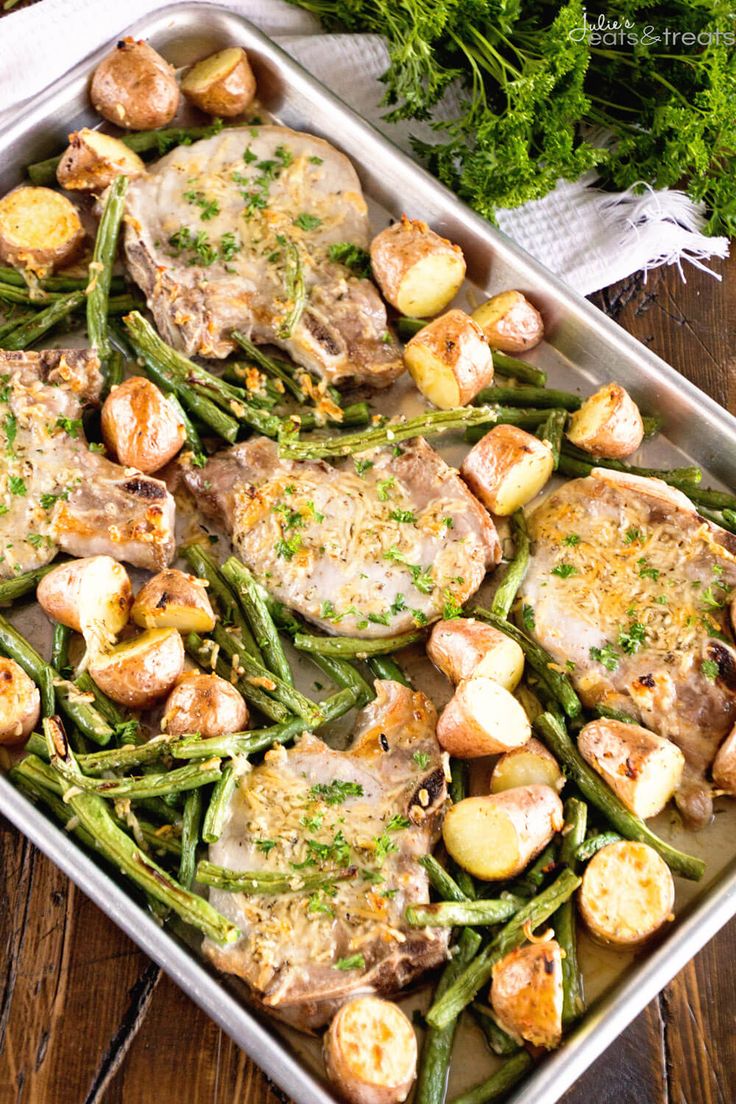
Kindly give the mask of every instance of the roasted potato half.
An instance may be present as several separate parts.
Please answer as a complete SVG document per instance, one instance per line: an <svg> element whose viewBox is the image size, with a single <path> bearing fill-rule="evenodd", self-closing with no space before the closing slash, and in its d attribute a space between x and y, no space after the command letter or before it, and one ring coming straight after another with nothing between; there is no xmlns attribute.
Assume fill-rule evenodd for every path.
<svg viewBox="0 0 736 1104"><path fill-rule="evenodd" d="M493 381L493 364L491 350L479 326L463 310L455 309L433 320L410 340L404 351L404 361L418 389L428 400L441 409L448 409L467 404L481 390Z"/></svg>
<svg viewBox="0 0 736 1104"><path fill-rule="evenodd" d="M104 444L122 465L136 468L146 474L154 473L167 464L181 449L186 439L185 428L176 410L157 386L144 377L133 376L113 388L102 407L101 426Z"/></svg>
<svg viewBox="0 0 736 1104"><path fill-rule="evenodd" d="M515 877L541 852L564 823L562 804L556 792L546 785L531 785L491 795L466 798L450 808L446 814L442 829L445 846L451 857L473 876L483 880L492 881Z"/></svg>
<svg viewBox="0 0 736 1104"><path fill-rule="evenodd" d="M527 351L540 343L544 336L544 327L541 314L522 293L515 289L497 294L489 299L472 313L472 317L482 329L492 349L508 354L516 354Z"/></svg>
<svg viewBox="0 0 736 1104"><path fill-rule="evenodd" d="M374 238L370 248L372 272L385 299L402 314L421 318L432 317L444 309L452 300L462 285L467 267L461 249L429 228L426 223L402 216L401 220L388 227Z"/></svg>
<svg viewBox="0 0 736 1104"><path fill-rule="evenodd" d="M509 691L513 691L520 681L524 667L524 655L520 646L503 632L472 618L458 618L437 622L433 628L427 643L427 654L438 669L456 685L462 680L477 676L484 676L491 679Z"/></svg>
<svg viewBox="0 0 736 1104"><path fill-rule="evenodd" d="M48 188L23 186L16 189L0 199L0 259L13 266L25 268L42 275L74 260L81 251L85 236L78 212L68 198Z"/></svg>
<svg viewBox="0 0 736 1104"><path fill-rule="evenodd" d="M185 656L182 639L178 631L172 628L147 630L136 637L122 642L109 651L92 658L89 665L90 675L101 690L114 701L134 709L147 708L168 693L183 672Z"/></svg>
<svg viewBox="0 0 736 1104"><path fill-rule="evenodd" d="M734 726L720 747L714 761L712 771L714 783L718 789L727 794L736 796L736 726Z"/></svg>
<svg viewBox="0 0 736 1104"><path fill-rule="evenodd" d="M392 1002L368 995L356 997L343 1005L335 1015L324 1037L323 1054L328 1077L347 1104L399 1104L406 1099L416 1076L417 1046L414 1030L407 1016Z"/></svg>
<svg viewBox="0 0 736 1104"><path fill-rule="evenodd" d="M664 808L679 786L685 763L684 755L673 742L638 725L607 719L597 719L583 726L578 735L578 749L585 760L607 783L628 809L643 819L655 816Z"/></svg>
<svg viewBox="0 0 736 1104"><path fill-rule="evenodd" d="M437 738L442 748L452 756L463 758L476 758L499 753L524 745L531 737L531 727L523 707L509 691L492 679L482 675L475 675L458 683L455 693L442 712L437 723Z"/></svg>
<svg viewBox="0 0 736 1104"><path fill-rule="evenodd" d="M115 48L99 63L93 74L90 90L90 98L95 109L107 120L123 128L135 130L147 130L165 126L173 119L179 104L179 90L173 68L147 43L129 36L117 43Z"/></svg>
<svg viewBox="0 0 736 1104"><path fill-rule="evenodd" d="M145 174L145 165L139 156L118 139L100 131L84 128L69 135L69 144L57 167L57 180L62 187L68 190L99 193L110 185L118 174L133 177Z"/></svg>
<svg viewBox="0 0 736 1104"><path fill-rule="evenodd" d="M602 941L621 946L637 945L648 939L669 920L673 919L674 885L672 874L663 859L648 844L624 840L606 845L595 854L586 867L578 896L579 911L590 931Z"/></svg>
<svg viewBox="0 0 736 1104"><path fill-rule="evenodd" d="M209 56L195 64L184 77L181 84L181 91L192 104L210 115L229 118L239 115L251 104L256 92L256 81L245 51L239 47L231 47Z"/></svg>
<svg viewBox="0 0 736 1104"><path fill-rule="evenodd" d="M161 726L162 730L170 734L198 733L203 737L214 737L244 730L248 720L247 706L237 689L231 683L216 675L185 671L166 700Z"/></svg>
<svg viewBox="0 0 736 1104"><path fill-rule="evenodd" d="M535 498L549 480L554 468L554 458L550 445L516 426L499 424L489 431L468 453L459 471L471 490L491 512L501 516L508 516Z"/></svg>
<svg viewBox="0 0 736 1104"><path fill-rule="evenodd" d="M40 713L40 693L34 682L13 659L0 656L0 745L13 745L21 743L30 735L39 719Z"/></svg>
<svg viewBox="0 0 736 1104"><path fill-rule="evenodd" d="M559 944L551 939L522 946L511 952L493 966L490 1001L498 1023L510 1036L551 1050L560 1044L562 1034L563 988L562 953Z"/></svg>
<svg viewBox="0 0 736 1104"><path fill-rule="evenodd" d="M207 592L205 583L201 579L170 567L160 572L147 581L139 592L131 609L131 618L140 628L175 628L184 633L209 633L215 626L215 616Z"/></svg>
<svg viewBox="0 0 736 1104"><path fill-rule="evenodd" d="M37 601L50 618L83 635L90 655L109 650L127 622L133 599L130 579L124 566L110 556L100 555L67 562L55 568L42 578L36 590Z"/></svg>
<svg viewBox="0 0 736 1104"><path fill-rule="evenodd" d="M566 435L573 445L593 455L615 459L623 459L636 452L642 443L644 432L643 422L637 405L621 385L614 382L604 386L584 401L579 409L571 415Z"/></svg>
<svg viewBox="0 0 736 1104"><path fill-rule="evenodd" d="M543 744L532 737L524 746L501 755L494 767L491 777L491 792L495 794L508 790L529 785L546 785L559 793L564 787L565 779L555 758Z"/></svg>

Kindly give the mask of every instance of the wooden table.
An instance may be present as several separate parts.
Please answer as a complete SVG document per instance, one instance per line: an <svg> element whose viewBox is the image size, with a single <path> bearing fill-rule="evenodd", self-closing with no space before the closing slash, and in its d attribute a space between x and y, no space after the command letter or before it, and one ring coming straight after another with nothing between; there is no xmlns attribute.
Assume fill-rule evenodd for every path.
<svg viewBox="0 0 736 1104"><path fill-rule="evenodd" d="M288 1104L286 1096L93 905L22 836L0 818L0 1104L212 1104ZM564 1098L565 1104L730 1104L736 1099L736 922L732 922L689 964ZM675 270L658 270L646 280L637 275L594 296L597 305L714 398L736 413L736 258L713 266L724 278L721 284L689 267L685 285Z"/></svg>

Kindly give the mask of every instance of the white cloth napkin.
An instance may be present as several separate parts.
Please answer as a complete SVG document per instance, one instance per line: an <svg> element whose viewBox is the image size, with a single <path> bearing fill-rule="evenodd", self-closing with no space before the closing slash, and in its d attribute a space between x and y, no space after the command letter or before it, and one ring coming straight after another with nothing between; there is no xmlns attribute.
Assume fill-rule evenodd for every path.
<svg viewBox="0 0 736 1104"><path fill-rule="evenodd" d="M638 271L675 263L682 273L685 260L703 269L707 258L728 256L728 239L703 236L704 211L680 192L666 190L613 194L597 190L592 176L580 182L564 183L543 199L497 214L500 228L580 293L587 294ZM48 0L0 19L0 105L0 126L9 123L26 101L141 16L167 5L161 0L127 0L123 6L107 0ZM376 35L328 35L320 33L319 23L310 14L281 0L230 0L224 5L255 23L357 111L410 153L409 134L430 134L426 125L411 122L394 125L383 122L380 102L384 89L377 79L388 65L385 42ZM221 0L201 0L203 8Z"/></svg>

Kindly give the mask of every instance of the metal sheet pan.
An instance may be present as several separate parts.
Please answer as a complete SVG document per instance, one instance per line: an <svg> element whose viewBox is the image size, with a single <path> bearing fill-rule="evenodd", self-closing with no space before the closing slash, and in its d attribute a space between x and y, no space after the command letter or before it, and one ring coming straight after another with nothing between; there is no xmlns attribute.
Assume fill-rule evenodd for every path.
<svg viewBox="0 0 736 1104"><path fill-rule="evenodd" d="M736 450L732 449L736 420L465 206L246 21L222 8L189 3L173 5L109 37L111 42L127 33L146 38L179 67L227 44L242 43L253 62L263 107L280 123L322 135L344 151L358 168L376 228L405 211L424 219L463 248L469 265L470 297L514 286L530 294L546 316L547 340L531 357L548 369L552 383L575 388L618 378L646 408L665 415L668 439L647 445L647 462L675 464L688 458L706 469L713 480L736 487ZM125 886L89 856L0 776L0 811L20 829L153 959L299 1104L328 1104L336 1099L319 1074L314 1050L251 1013L242 1000L242 989L211 971L187 942L160 927ZM705 885L678 885L678 919L660 944L627 965L617 981L621 959L598 958L593 980L594 1004L581 1027L513 1093L514 1104L553 1104L669 980L736 911L736 816L727 810L716 829L694 835L680 832L680 841L710 861ZM0 132L0 194L19 183L26 164L57 152L71 129L97 123L86 97L89 74L106 47L48 89L21 118ZM486 1074L469 1055L455 1089L462 1089ZM664 824L663 832L678 838L677 828ZM479 1051L477 1036L469 1044Z"/></svg>

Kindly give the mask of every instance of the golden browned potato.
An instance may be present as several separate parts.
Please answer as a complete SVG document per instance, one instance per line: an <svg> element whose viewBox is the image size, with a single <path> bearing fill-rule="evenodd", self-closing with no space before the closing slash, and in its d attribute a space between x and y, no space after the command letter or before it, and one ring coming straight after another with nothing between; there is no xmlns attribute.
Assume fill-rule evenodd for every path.
<svg viewBox="0 0 736 1104"><path fill-rule="evenodd" d="M500 516L508 516L532 500L548 482L554 467L554 457L549 444L513 425L498 425L489 431L468 453L461 467L461 474L471 490L490 511Z"/></svg>
<svg viewBox="0 0 736 1104"><path fill-rule="evenodd" d="M578 749L585 760L604 779L626 807L642 819L655 816L664 808L679 786L685 763L684 755L673 742L638 725L602 718L585 724L578 734Z"/></svg>
<svg viewBox="0 0 736 1104"><path fill-rule="evenodd" d="M623 387L616 383L611 383L604 386L584 401L579 410L572 414L566 434L569 440L579 448L596 456L617 459L625 458L637 451L643 441L644 427L637 405Z"/></svg>
<svg viewBox="0 0 736 1104"><path fill-rule="evenodd" d="M429 323L410 340L404 351L404 361L418 389L428 400L441 409L448 409L467 404L493 380L493 364L491 350L479 326L462 310L454 309Z"/></svg>
<svg viewBox="0 0 736 1104"><path fill-rule="evenodd" d="M372 272L385 299L402 314L422 318L435 316L448 305L463 284L466 266L461 248L432 231L426 223L402 216L401 220L388 227L374 238L370 248Z"/></svg>
<svg viewBox="0 0 736 1104"><path fill-rule="evenodd" d="M154 473L164 466L179 452L186 440L185 428L176 410L161 391L146 378L133 376L112 389L103 406L101 416L102 435L106 447L125 466L134 467L146 474Z"/></svg>
<svg viewBox="0 0 736 1104"><path fill-rule="evenodd" d="M516 290L509 290L493 296L472 313L472 317L482 329L492 349L508 354L517 354L535 347L544 338L544 327L542 318L539 312L522 293Z"/></svg>
<svg viewBox="0 0 736 1104"><path fill-rule="evenodd" d="M427 654L438 669L456 685L462 680L478 675L482 675L492 679L507 690L513 691L520 681L524 666L524 655L520 646L504 633L485 623L471 618L457 618L437 622L433 628L427 643Z"/></svg>
<svg viewBox="0 0 736 1104"><path fill-rule="evenodd" d="M0 657L0 745L14 745L23 742L30 734L38 721L40 714L40 694L35 684L17 663L10 658Z"/></svg>
<svg viewBox="0 0 736 1104"><path fill-rule="evenodd" d="M132 590L130 580L125 567L110 556L100 555L67 562L55 568L42 578L36 590L37 600L49 617L83 635L90 655L110 648L127 622L132 602Z"/></svg>
<svg viewBox="0 0 736 1104"><path fill-rule="evenodd" d="M0 199L0 259L11 265L25 268L42 275L75 259L82 249L85 235L78 212L68 198L48 188L22 186Z"/></svg>
<svg viewBox="0 0 736 1104"><path fill-rule="evenodd" d="M563 988L562 955L560 945L553 939L521 946L511 952L493 966L490 1001L500 1027L519 1041L523 1040L537 1046L553 1049L560 1044L562 1034Z"/></svg>
<svg viewBox="0 0 736 1104"><path fill-rule="evenodd" d="M494 767L491 777L491 793L498 793L514 788L537 784L548 785L557 792L563 790L565 779L555 758L543 744L532 737L524 746L501 755Z"/></svg>
<svg viewBox="0 0 736 1104"><path fill-rule="evenodd" d="M513 748L523 746L531 737L531 727L522 706L511 693L492 679L482 675L475 675L458 683L454 694L440 715L437 725L437 738L442 748L452 756L463 758L474 758L505 752Z"/></svg>
<svg viewBox="0 0 736 1104"><path fill-rule="evenodd" d="M181 91L188 100L201 110L211 115L221 117L233 117L241 114L251 104L256 92L256 81L245 51L239 47L231 47L209 56L193 66L182 80Z"/></svg>
<svg viewBox="0 0 736 1104"><path fill-rule="evenodd" d="M714 783L719 790L727 794L736 796L736 724L721 745L714 760L712 771Z"/></svg>
<svg viewBox="0 0 736 1104"><path fill-rule="evenodd" d="M672 874L663 859L648 844L624 840L606 845L595 854L586 867L578 896L579 910L590 931L604 942L624 946L637 945L649 938L669 920L673 919L674 885Z"/></svg>
<svg viewBox="0 0 736 1104"><path fill-rule="evenodd" d="M135 130L147 130L165 126L173 119L179 104L179 91L173 68L144 40L135 40L129 36L117 43L115 48L99 63L92 77L90 96L94 108L107 120L123 128Z"/></svg>
<svg viewBox="0 0 736 1104"><path fill-rule="evenodd" d="M175 628L184 633L210 633L215 626L215 616L206 589L206 584L203 580L170 567L160 572L147 581L138 594L132 607L131 618L140 628Z"/></svg>
<svg viewBox="0 0 736 1104"><path fill-rule="evenodd" d="M564 824L562 804L556 792L547 785L531 785L491 795L467 798L452 806L446 814L442 829L445 846L450 856L464 869L475 877L490 881L516 877L540 853Z"/></svg>
<svg viewBox="0 0 736 1104"><path fill-rule="evenodd" d="M325 1035L323 1050L326 1070L330 1080L347 1104L399 1104L406 1099L416 1076L417 1046L414 1030L406 1015L394 1003L374 996L366 995L351 999L337 1011Z"/></svg>
<svg viewBox="0 0 736 1104"><path fill-rule="evenodd" d="M140 157L120 140L100 131L85 128L69 135L69 145L62 156L57 169L57 180L64 189L88 192L100 192L109 186L118 174L133 177L145 174L146 168Z"/></svg>
<svg viewBox="0 0 736 1104"><path fill-rule="evenodd" d="M198 733L203 737L211 737L228 734L244 730L248 720L247 706L237 689L231 683L216 675L185 671L166 700L161 726L162 730L170 734Z"/></svg>
<svg viewBox="0 0 736 1104"><path fill-rule="evenodd" d="M147 630L135 638L122 642L109 651L92 658L89 665L90 675L102 691L115 701L135 709L143 709L168 694L183 672L185 656L182 639L178 631L172 628Z"/></svg>

